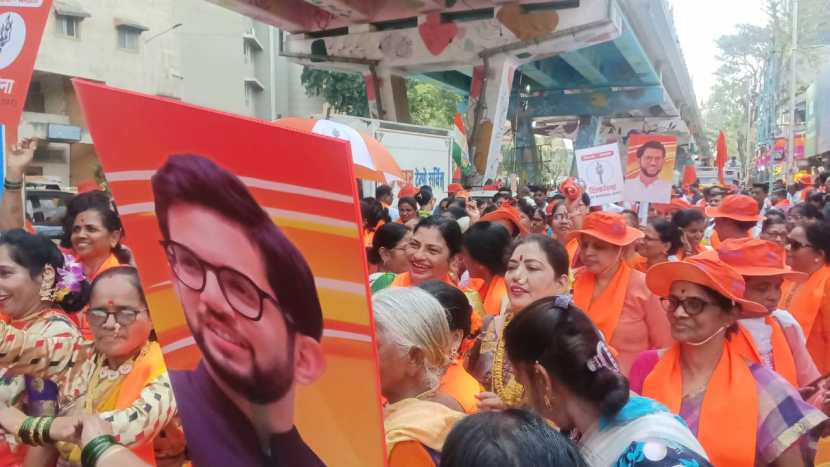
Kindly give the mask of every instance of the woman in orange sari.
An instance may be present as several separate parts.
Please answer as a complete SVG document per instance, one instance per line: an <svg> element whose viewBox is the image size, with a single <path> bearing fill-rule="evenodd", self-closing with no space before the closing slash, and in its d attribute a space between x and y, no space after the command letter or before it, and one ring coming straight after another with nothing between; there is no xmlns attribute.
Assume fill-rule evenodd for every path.
<svg viewBox="0 0 830 467"><path fill-rule="evenodd" d="M811 446L818 434L817 430L827 419L819 410L803 401L796 389L764 365L746 360L732 335L739 330L738 318L764 317L768 312L765 306L744 299L745 283L741 276L711 252L676 262L662 263L649 270L646 280L650 289L658 295L671 323L672 336L678 341L668 350L647 352L640 356L632 369L630 380L632 389L660 402L684 419L703 445L713 465L734 467L779 466L795 467L812 465L816 450Z"/></svg>
<svg viewBox="0 0 830 467"><path fill-rule="evenodd" d="M783 286L780 307L789 311L799 321L807 339L807 347L821 374L826 374L830 369L830 225L822 222L795 227L789 234L789 257L792 268L808 275L808 279L801 283L786 281Z"/></svg>
<svg viewBox="0 0 830 467"><path fill-rule="evenodd" d="M585 267L577 272L573 288L575 304L589 316L604 335L610 346L617 351L622 372L627 375L634 358L642 351L669 346L672 342L666 315L660 311L658 298L647 289L644 274L631 268L622 259L624 247L643 237L643 233L627 226L622 215L608 212L594 212L585 217L583 229L572 232L571 236L578 238L580 246L580 259Z"/></svg>
<svg viewBox="0 0 830 467"><path fill-rule="evenodd" d="M467 287L478 292L481 298L485 312L491 316L498 315L507 299L507 288L504 276L506 269L505 256L512 240L508 231L498 223L486 221L481 221L472 225L468 231L464 234L462 256L471 279Z"/></svg>
<svg viewBox="0 0 830 467"><path fill-rule="evenodd" d="M60 465L81 465L79 423L84 415L97 414L112 424L119 443L128 447L147 464L155 465L154 439L175 415L176 405L159 344L149 340L152 327L136 269L124 266L110 269L99 275L93 284L90 298L89 321L95 339L91 341L78 337L55 337L47 338L0 323L0 366L12 375L22 374L53 379L60 387L59 416L32 419L13 407L0 412L0 423L7 432L16 434L31 444L49 446L55 444L63 459Z"/></svg>
<svg viewBox="0 0 830 467"><path fill-rule="evenodd" d="M440 380L450 363L451 337L444 310L439 302L428 293L418 288L383 290L372 297L382 394L388 402L384 410L384 423L387 453L387 466L392 467L434 467L438 464L444 440L456 422L464 417L460 404L452 398L439 392ZM455 405L457 410L449 409L449 405Z"/></svg>
<svg viewBox="0 0 830 467"><path fill-rule="evenodd" d="M425 217L420 220L414 229L408 250L409 262L409 270L396 276L390 287L410 287L419 285L429 280L440 280L457 287L457 279L451 275L451 267L462 247L462 235L461 230L457 222L450 219L434 217Z"/></svg>

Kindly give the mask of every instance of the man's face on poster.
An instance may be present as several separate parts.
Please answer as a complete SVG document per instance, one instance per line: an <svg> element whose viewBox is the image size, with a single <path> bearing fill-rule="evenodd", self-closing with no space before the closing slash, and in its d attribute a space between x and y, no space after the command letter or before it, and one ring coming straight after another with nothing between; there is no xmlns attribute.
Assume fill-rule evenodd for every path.
<svg viewBox="0 0 830 467"><path fill-rule="evenodd" d="M646 148L639 160L640 169L641 173L647 177L652 178L658 177L663 167L665 160L665 153L663 150L656 148Z"/></svg>
<svg viewBox="0 0 830 467"><path fill-rule="evenodd" d="M269 284L263 256L258 248L248 237L242 227L216 212L197 205L177 203L171 206L168 213L170 240L186 247L192 255L182 254L170 263L177 278L174 282L183 306L187 322L213 376L253 403L262 404L277 401L284 397L292 387L294 376L294 335L287 328L283 315L276 303L268 299L263 299L260 320L252 320L237 311L226 297L243 290L244 279L236 280L228 279L223 272L222 287L215 272L199 265L205 263L217 268L230 268L243 275L262 291L274 297L274 293ZM183 283L182 273L177 273L173 261L198 276L200 266L204 271L203 290L194 290L191 284Z"/></svg>

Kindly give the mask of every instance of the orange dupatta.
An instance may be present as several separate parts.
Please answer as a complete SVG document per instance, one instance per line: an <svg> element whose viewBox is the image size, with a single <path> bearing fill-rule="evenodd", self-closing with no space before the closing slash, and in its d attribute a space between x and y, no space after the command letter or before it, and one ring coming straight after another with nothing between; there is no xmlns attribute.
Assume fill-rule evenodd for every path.
<svg viewBox="0 0 830 467"><path fill-rule="evenodd" d="M463 408L466 413L470 414L478 412L478 401L475 396L482 392L482 388L478 381L467 372L463 365L463 357L457 361L450 365L441 380L438 390L450 396L458 402Z"/></svg>
<svg viewBox="0 0 830 467"><path fill-rule="evenodd" d="M491 281L485 295L482 299L483 308L489 316L495 316L499 314L501 310L501 306L504 299L507 295L507 288L505 279L501 276L494 276ZM483 280L479 279L471 279L467 287L481 294L480 293L483 286Z"/></svg>
<svg viewBox="0 0 830 467"><path fill-rule="evenodd" d="M411 275L408 271L404 273L398 274L390 285L390 287L395 288L405 288L414 286ZM444 282L457 288L458 286L452 278L448 275L441 279Z"/></svg>
<svg viewBox="0 0 830 467"><path fill-rule="evenodd" d="M575 265L576 256L578 251L579 245L577 238L572 238L565 246L566 250L568 254L570 265Z"/></svg>
<svg viewBox="0 0 830 467"><path fill-rule="evenodd" d="M629 283L632 269L623 261L607 287L596 299L592 300L596 283L596 276L586 270L577 275L574 284L574 303L587 314L602 332L606 341L610 343L616 330L623 307Z"/></svg>
<svg viewBox="0 0 830 467"><path fill-rule="evenodd" d="M784 333L780 325L776 319L771 316L767 316L764 321L772 330L771 336L772 360L773 370L780 375L796 388L799 388L798 379L798 375L794 358L788 342ZM732 338L732 345L736 347L740 355L754 362L763 364L764 361L758 350L752 334L742 326L739 326L739 333Z"/></svg>
<svg viewBox="0 0 830 467"><path fill-rule="evenodd" d="M712 465L735 467L755 467L756 441L758 417L758 391L756 382L744 359L739 352L739 347L726 340L722 355L708 383L700 412L699 429L697 437L709 456ZM681 349L678 343L666 352L645 380L642 394L663 403L674 413L680 413L683 391L680 355ZM724 414L728 414L728 422L724 422Z"/></svg>
<svg viewBox="0 0 830 467"><path fill-rule="evenodd" d="M827 282L830 278L830 266L825 266L812 274L806 282L799 284L787 280L782 287L782 297L778 307L789 311L797 320L802 327L805 336L809 339L814 324L819 312Z"/></svg>

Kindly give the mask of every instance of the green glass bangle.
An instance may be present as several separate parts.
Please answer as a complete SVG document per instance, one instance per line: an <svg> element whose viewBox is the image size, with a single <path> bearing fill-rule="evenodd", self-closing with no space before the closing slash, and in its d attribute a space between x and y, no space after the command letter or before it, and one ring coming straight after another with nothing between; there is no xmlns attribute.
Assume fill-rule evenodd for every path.
<svg viewBox="0 0 830 467"><path fill-rule="evenodd" d="M112 435L102 435L90 441L87 445L83 447L81 455L82 467L95 467L96 463L103 453L113 446L118 444Z"/></svg>
<svg viewBox="0 0 830 467"><path fill-rule="evenodd" d="M32 440L32 444L38 446L43 444L40 436L40 432L44 419L41 417L37 417L34 422L32 426L31 432L32 432L31 438Z"/></svg>
<svg viewBox="0 0 830 467"><path fill-rule="evenodd" d="M25 444L33 445L32 434L32 428L35 421L35 417L27 417L22 424L18 432L18 435Z"/></svg>
<svg viewBox="0 0 830 467"><path fill-rule="evenodd" d="M44 444L54 442L50 435L51 427L56 417L43 417L45 421L41 429L40 434L41 443Z"/></svg>

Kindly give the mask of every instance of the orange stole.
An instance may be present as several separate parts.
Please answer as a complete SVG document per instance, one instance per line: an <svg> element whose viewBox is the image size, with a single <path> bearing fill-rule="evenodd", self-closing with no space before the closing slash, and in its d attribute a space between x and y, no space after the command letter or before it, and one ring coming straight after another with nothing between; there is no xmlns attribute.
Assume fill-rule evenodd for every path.
<svg viewBox="0 0 830 467"><path fill-rule="evenodd" d="M133 370L122 382L120 386L115 409L120 410L125 409L133 405L140 396L141 391L151 382L167 371L160 346L155 342L151 342L147 351L142 357L135 362ZM154 443L150 440L146 440L143 444L130 448L134 454L150 465L155 465Z"/></svg>
<svg viewBox="0 0 830 467"><path fill-rule="evenodd" d="M415 285L409 272L398 274L390 285L390 287L395 288L402 288L411 287ZM441 280L446 283L455 287L459 287L448 275Z"/></svg>
<svg viewBox="0 0 830 467"><path fill-rule="evenodd" d="M721 241L718 234L717 230L713 230L712 234L710 238L710 244L713 249L717 250L721 244Z"/></svg>
<svg viewBox="0 0 830 467"><path fill-rule="evenodd" d="M482 388L476 379L471 376L463 367L463 358L461 358L450 365L442 378L439 388L439 392L445 393L457 401L464 409L466 413L471 414L478 411L476 395L482 392Z"/></svg>
<svg viewBox="0 0 830 467"><path fill-rule="evenodd" d="M579 244L577 239L573 237L565 246L566 251L567 251L571 267L575 264L576 257L578 252Z"/></svg>
<svg viewBox="0 0 830 467"><path fill-rule="evenodd" d="M577 275L574 285L574 303L588 315L603 334L606 342L611 342L619 321L626 295L632 270L625 262L621 262L619 268L606 288L596 299L592 300L596 281L595 275L587 271L583 271Z"/></svg>
<svg viewBox="0 0 830 467"><path fill-rule="evenodd" d="M825 266L812 274L807 281L801 284L797 284L791 281L786 281L782 287L782 297L778 307L789 311L797 320L802 327L805 336L809 339L823 299L827 282L830 277L830 266Z"/></svg>
<svg viewBox="0 0 830 467"><path fill-rule="evenodd" d="M783 330L777 320L771 316L767 316L764 323L771 327L772 331L771 337L773 370L780 375L796 388L799 387L798 382L798 376L794 358ZM737 348L739 353L745 358L757 363L763 363L763 359L758 350L751 333L742 326L740 326L738 335L732 337L732 342Z"/></svg>
<svg viewBox="0 0 830 467"><path fill-rule="evenodd" d="M641 272L646 273L649 267L647 258L644 257L636 253L634 256L626 260L626 264L633 269Z"/></svg>
<svg viewBox="0 0 830 467"><path fill-rule="evenodd" d="M491 281L483 300L483 307L487 314L491 316L499 315L501 309L502 302L507 295L507 288L505 279L501 276L494 276ZM471 279L468 285L469 288L480 293L483 283L482 279Z"/></svg>
<svg viewBox="0 0 830 467"><path fill-rule="evenodd" d="M435 464L427 450L418 441L404 441L396 444L389 454L388 467L435 467Z"/></svg>
<svg viewBox="0 0 830 467"><path fill-rule="evenodd" d="M712 465L735 467L754 467L755 462L758 415L758 392L757 385L744 359L736 346L725 340L722 356L709 381L700 412L699 429L697 437L709 456ZM679 413L682 401L682 370L680 360L680 345L676 344L665 353L645 380L642 394L663 403L674 413ZM724 422L724 414L728 414L728 421Z"/></svg>

